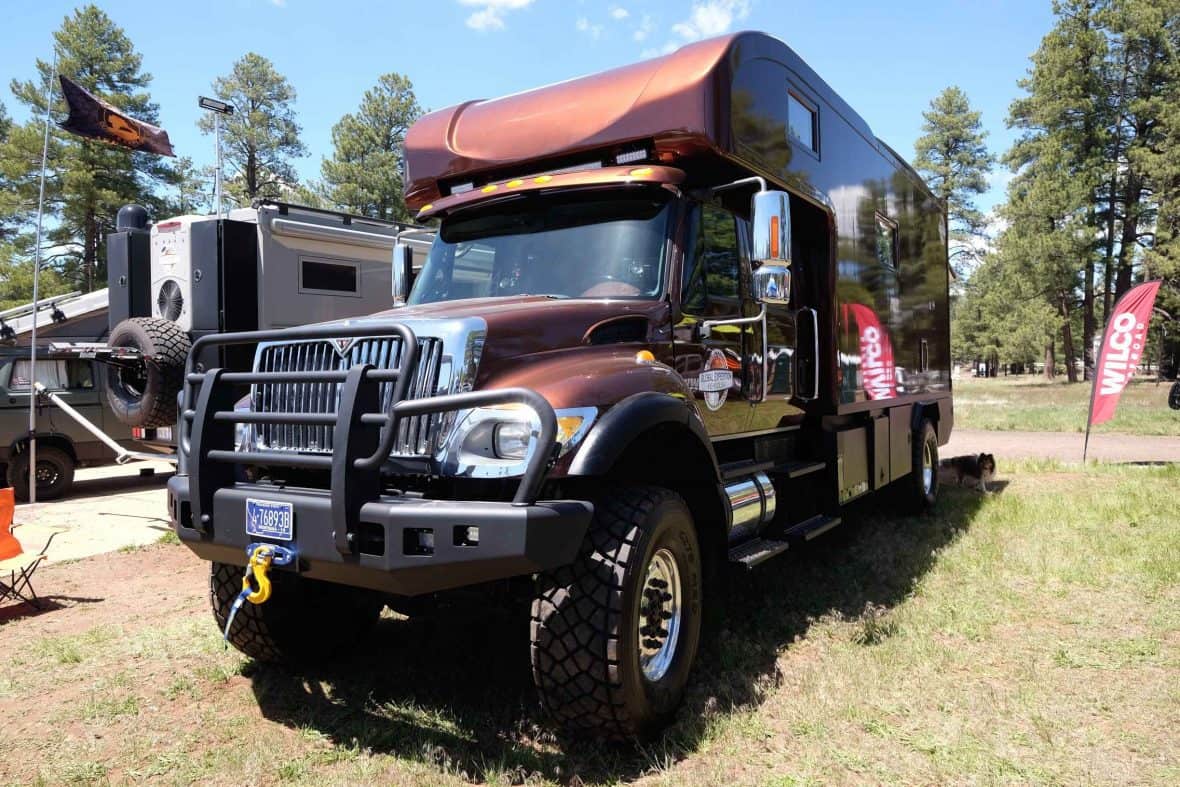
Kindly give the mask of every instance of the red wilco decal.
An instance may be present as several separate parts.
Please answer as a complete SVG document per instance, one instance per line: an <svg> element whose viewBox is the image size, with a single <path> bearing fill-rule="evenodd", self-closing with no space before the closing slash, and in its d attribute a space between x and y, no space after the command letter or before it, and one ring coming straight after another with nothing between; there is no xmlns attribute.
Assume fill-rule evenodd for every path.
<svg viewBox="0 0 1180 787"><path fill-rule="evenodd" d="M1099 356L1092 395L1089 426L1103 423L1113 417L1123 390L1131 378L1145 349L1148 325L1160 282L1154 281L1139 285L1126 292L1114 307L1113 316L1108 322Z"/></svg>
<svg viewBox="0 0 1180 787"><path fill-rule="evenodd" d="M881 325L874 311L865 305L857 304L846 304L844 308L850 312L858 330L861 374L863 387L870 401L896 397L895 367L893 351L887 332Z"/></svg>

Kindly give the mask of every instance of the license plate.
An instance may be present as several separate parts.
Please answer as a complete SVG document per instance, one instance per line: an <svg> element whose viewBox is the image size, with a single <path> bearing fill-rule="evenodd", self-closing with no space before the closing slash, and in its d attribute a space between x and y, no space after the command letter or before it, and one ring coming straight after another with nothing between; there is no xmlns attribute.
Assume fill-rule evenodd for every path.
<svg viewBox="0 0 1180 787"><path fill-rule="evenodd" d="M246 516L246 533L250 535L291 542L293 538L293 504L289 503L251 499L247 499Z"/></svg>

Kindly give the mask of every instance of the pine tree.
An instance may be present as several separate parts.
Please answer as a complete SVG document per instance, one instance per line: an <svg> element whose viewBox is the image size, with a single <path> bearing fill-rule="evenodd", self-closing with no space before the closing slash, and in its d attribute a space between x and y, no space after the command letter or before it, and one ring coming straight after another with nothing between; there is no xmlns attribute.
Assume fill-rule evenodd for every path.
<svg viewBox="0 0 1180 787"><path fill-rule="evenodd" d="M214 95L234 106L234 114L221 117L224 158L230 170L224 186L226 194L240 205L245 206L260 198L279 198L284 187L294 187L298 179L291 160L306 155L306 150L299 137L301 129L295 119L294 104L296 92L287 79L279 74L270 60L252 51L236 61L228 75L216 78L212 84ZM214 119L207 114L199 120L199 129L208 134L214 131Z"/></svg>
<svg viewBox="0 0 1180 787"><path fill-rule="evenodd" d="M987 175L995 161L985 145L986 132L982 128L980 111L972 111L966 94L956 85L945 89L931 102L929 110L924 112L923 136L915 143L916 155L914 165L925 178L929 186L946 206L952 242L951 261L958 264L956 272L961 276L965 273L963 266L979 262L972 240L983 234L985 218L974 204L974 198L988 189Z"/></svg>
<svg viewBox="0 0 1180 787"><path fill-rule="evenodd" d="M134 201L155 209L160 204L153 193L158 185L169 182L173 175L169 165L158 157L67 134L55 129L51 137L46 189L46 214L52 218L44 247L54 250L45 263L59 268L67 280L86 292L105 283L105 233L113 228L115 215L121 205ZM123 31L98 6L85 5L66 17L54 36L58 57L58 72L137 119L157 123L157 109L147 90L153 77L142 70L142 59ZM11 195L26 226L37 205L46 90L52 75L52 63L38 59L36 79L11 82L13 95L31 111L28 123L12 129L0 149L0 168L10 180ZM52 85L54 119L63 119L67 110L56 84Z"/></svg>
<svg viewBox="0 0 1180 787"><path fill-rule="evenodd" d="M366 91L357 112L345 115L332 129L334 152L332 159L322 162L322 176L327 198L345 211L387 220L408 220L410 216L403 200L402 165L405 134L411 124L422 114L409 79L396 73L380 76L377 85Z"/></svg>

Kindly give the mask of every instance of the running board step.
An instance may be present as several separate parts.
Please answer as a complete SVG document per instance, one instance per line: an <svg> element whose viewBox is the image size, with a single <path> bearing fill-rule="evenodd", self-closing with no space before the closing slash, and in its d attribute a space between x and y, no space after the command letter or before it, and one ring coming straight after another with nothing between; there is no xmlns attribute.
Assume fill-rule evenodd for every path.
<svg viewBox="0 0 1180 787"><path fill-rule="evenodd" d="M747 569L752 569L771 558L781 554L789 549L789 544L785 541L759 538L756 538L729 549L728 555L730 563L743 566Z"/></svg>
<svg viewBox="0 0 1180 787"><path fill-rule="evenodd" d="M721 478L726 481L747 477L756 473L770 471L776 467L777 463L773 461L739 460L735 462L727 463L720 466Z"/></svg>
<svg viewBox="0 0 1180 787"><path fill-rule="evenodd" d="M784 466L782 470L789 478L793 479L808 475L817 472L823 471L828 465L824 462L811 462L803 461L790 463Z"/></svg>
<svg viewBox="0 0 1180 787"><path fill-rule="evenodd" d="M814 538L841 524L842 518L822 515L814 516L787 529L782 535L786 539L809 541Z"/></svg>

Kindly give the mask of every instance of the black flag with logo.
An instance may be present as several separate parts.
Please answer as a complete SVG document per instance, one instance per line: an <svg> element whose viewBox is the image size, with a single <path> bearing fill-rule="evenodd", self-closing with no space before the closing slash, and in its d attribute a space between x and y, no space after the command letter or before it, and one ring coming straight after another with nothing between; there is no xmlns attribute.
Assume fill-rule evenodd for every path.
<svg viewBox="0 0 1180 787"><path fill-rule="evenodd" d="M60 126L65 130L84 137L96 139L127 148L167 156L175 156L167 132L159 127L135 119L95 96L66 77L59 76L63 94L69 108L69 116Z"/></svg>

